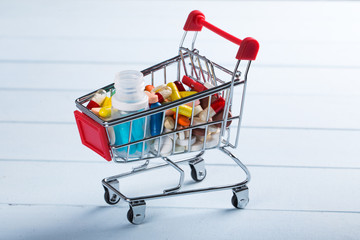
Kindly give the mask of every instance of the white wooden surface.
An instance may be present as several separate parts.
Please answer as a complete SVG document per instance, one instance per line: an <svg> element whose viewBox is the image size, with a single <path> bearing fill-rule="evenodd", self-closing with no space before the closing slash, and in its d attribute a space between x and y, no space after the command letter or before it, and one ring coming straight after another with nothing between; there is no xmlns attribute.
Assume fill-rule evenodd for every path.
<svg viewBox="0 0 360 240"><path fill-rule="evenodd" d="M3 105L0 117L0 239L255 239L360 239L360 143L360 86L359 82L360 68L358 57L360 53L360 2L351 2L219 1L39 1L1 0L0 6L0 89ZM187 14L194 9L200 9L209 21L241 38L252 36L259 40L261 48L249 74L249 81L240 146L232 152L248 165L252 175L249 204L245 210L234 210L230 202L231 192L227 191L148 201L146 222L139 226L130 225L126 220L127 204L121 203L114 207L105 205L101 178L131 169L132 165L109 164L81 145L73 116L75 98L111 82L115 72L126 69L143 69L175 55ZM163 188L176 184L176 175L168 168L125 180L121 185L123 192L134 196L145 193L161 192ZM234 164L218 151L206 152L208 178L195 186L210 186L236 182L243 178ZM205 30L199 36L198 49L221 64L231 67L237 48ZM193 187L192 181L187 177L185 188Z"/></svg>

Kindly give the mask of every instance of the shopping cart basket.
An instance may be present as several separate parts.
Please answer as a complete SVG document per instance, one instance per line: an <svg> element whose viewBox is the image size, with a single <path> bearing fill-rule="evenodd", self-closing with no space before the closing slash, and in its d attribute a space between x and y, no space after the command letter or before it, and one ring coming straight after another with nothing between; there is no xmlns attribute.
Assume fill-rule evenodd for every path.
<svg viewBox="0 0 360 240"><path fill-rule="evenodd" d="M156 85L186 78L208 87L197 93L160 106L114 119L103 119L87 109L86 105L99 89L98 89L75 100L78 110L74 112L82 143L109 161L117 163L123 163L141 161L140 165L131 171L103 179L102 184L105 190L105 201L109 204L117 204L121 198L130 204L130 208L126 217L132 224L139 224L145 219L146 200L189 194L231 189L233 193L231 201L235 208L244 208L249 201L247 184L250 180L250 173L244 164L228 150L238 146L240 129L249 68L252 60L255 60L259 47L258 41L249 37L241 40L225 32L206 21L204 15L199 11L195 10L190 13L184 27L185 32L181 40L178 55L142 71L147 84ZM196 182L202 181L206 175L205 163L203 157L204 152L210 149L219 149L233 160L245 172L246 177L243 181L229 185L186 190L182 190L185 174L179 163L187 162L190 166L192 179ZM162 193L129 198L122 193L119 188L119 179L166 166L174 167L180 174L178 186L166 189ZM205 57L195 47L197 33L202 30L202 26L240 46L235 59L237 59L233 72ZM126 144L116 145L113 139L112 129L119 124L130 123L129 132L130 137L133 122L138 119L146 119L144 128L147 128L146 121L157 114L162 114L161 133L154 136L149 136L144 133L144 137L136 141L129 140ZM185 104L193 106L189 126L181 128L178 123L180 117L179 110ZM212 101L219 98L225 99L225 106L217 119L211 118L210 114ZM194 107L198 102L200 98L206 110L206 121L199 123L194 117ZM175 112L174 117L174 125L170 130L164 127L167 112L171 109ZM135 158L128 154L131 146L139 143L143 146L141 155ZM185 38L191 31L193 35L190 48L184 47ZM178 139L183 139L186 135L188 140L181 148L177 147ZM169 158L172 156L181 154L188 155L185 159L175 160ZM151 160L156 158L165 162L153 166L149 164ZM107 92L113 91L114 83L101 88ZM162 151L165 141L170 141L170 147L167 152ZM116 151L126 148L127 154L119 156ZM151 146L149 151L144 151L145 142ZM236 89L241 89L238 93L234 94ZM195 138L196 132L201 134ZM234 97L240 100L234 101ZM239 107L235 107L239 103Z"/></svg>

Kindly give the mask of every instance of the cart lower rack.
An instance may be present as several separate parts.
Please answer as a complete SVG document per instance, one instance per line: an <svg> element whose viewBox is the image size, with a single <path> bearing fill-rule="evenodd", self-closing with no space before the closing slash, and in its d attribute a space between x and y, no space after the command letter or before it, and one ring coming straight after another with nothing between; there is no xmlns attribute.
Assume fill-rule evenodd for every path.
<svg viewBox="0 0 360 240"><path fill-rule="evenodd" d="M98 89L77 99L75 103L79 110L74 112L82 143L109 161L117 163L124 163L141 161L141 165L128 172L105 178L101 181L105 191L104 199L109 204L116 204L122 199L130 204L130 208L126 217L131 223L136 224L142 223L145 217L146 200L197 193L231 189L233 193L231 201L235 208L244 208L249 200L249 196L247 184L250 180L250 173L246 167L229 149L236 148L239 142L240 129L247 83L247 77L251 62L255 60L259 47L258 42L252 38L239 39L223 31L206 21L204 15L200 12L195 10L190 13L184 27L185 32L180 44L179 55L141 71L147 83L156 86L161 85L164 89L172 83L168 79L175 79L181 94L181 98L170 97L171 101L165 100L156 107L119 117L101 115L88 107L91 100L99 93ZM185 177L184 170L178 165L185 162L189 164L192 178L195 182L199 182L206 178L206 169L203 154L210 149L218 149L235 162L247 176L243 181L228 185L182 190ZM161 193L135 197L129 197L123 194L120 190L119 180L131 176L164 167L172 167L179 173L179 180L177 186L166 189ZM197 35L203 26L240 46L236 57L237 61L233 72L205 57L194 47ZM183 47L188 32L193 32L194 36L190 48ZM111 95L114 90L114 83L101 88L102 93ZM149 134L150 123L158 121L160 131ZM128 140L118 143L119 133L114 133L117 128L122 130L121 135ZM132 138L137 128L141 128L142 137ZM162 159L164 163L151 165L152 159ZM185 159L178 160L171 159L176 155L187 155ZM181 82L189 87L190 91L184 88ZM151 94L159 96L160 92ZM241 90L234 95L236 89Z"/></svg>

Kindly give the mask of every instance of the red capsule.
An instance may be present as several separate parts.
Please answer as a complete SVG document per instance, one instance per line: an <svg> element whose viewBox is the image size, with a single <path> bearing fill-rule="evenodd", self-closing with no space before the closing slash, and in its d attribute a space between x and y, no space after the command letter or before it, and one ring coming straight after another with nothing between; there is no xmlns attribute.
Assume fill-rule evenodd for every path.
<svg viewBox="0 0 360 240"><path fill-rule="evenodd" d="M179 92L180 91L186 91L183 85L180 81L174 81L175 84Z"/></svg>
<svg viewBox="0 0 360 240"><path fill-rule="evenodd" d="M196 92L201 92L207 90L207 88L202 84L190 78L185 75L184 75L182 79L182 83L183 83L191 88L191 90L198 91Z"/></svg>
<svg viewBox="0 0 360 240"><path fill-rule="evenodd" d="M101 106L99 104L92 100L90 100L86 107L91 110L93 108L98 108Z"/></svg>
<svg viewBox="0 0 360 240"><path fill-rule="evenodd" d="M213 117L215 115L224 109L225 104L225 100L221 97L211 103L209 113L209 118ZM199 113L199 116L202 121L206 121L208 109L209 108L205 108L202 112Z"/></svg>

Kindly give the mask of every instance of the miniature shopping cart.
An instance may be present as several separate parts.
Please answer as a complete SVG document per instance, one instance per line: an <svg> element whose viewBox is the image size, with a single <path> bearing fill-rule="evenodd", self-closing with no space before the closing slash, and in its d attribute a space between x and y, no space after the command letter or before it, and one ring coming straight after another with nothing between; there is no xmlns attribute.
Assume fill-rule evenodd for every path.
<svg viewBox="0 0 360 240"><path fill-rule="evenodd" d="M198 93L152 108L114 119L104 119L98 116L85 106L99 89L98 89L75 100L78 110L74 112L82 143L109 161L117 163L124 163L140 161L139 166L128 172L106 178L101 181L105 191L105 201L109 204L116 204L121 199L129 203L130 207L127 217L132 224L140 224L145 217L146 200L197 193L231 189L233 193L231 201L235 208L244 208L249 201L247 184L250 180L250 173L244 164L228 150L238 146L240 129L249 68L252 60L255 60L259 47L258 41L249 37L241 40L225 32L206 21L204 15L196 10L190 13L184 27L185 32L181 40L178 55L142 71L146 83L155 86L159 84L166 84L171 81L180 80L185 77L210 87ZM182 190L185 174L179 163L189 163L192 179L196 182L202 181L206 175L206 170L203 155L208 149L218 149L233 160L246 173L246 178L241 182L223 186L217 186L187 190ZM119 184L120 179L163 167L172 167L180 174L178 186L163 190L164 193L133 197L126 196L120 191ZM200 54L199 50L195 49L195 41L200 30L204 27L240 46L236 56L237 61L233 72ZM138 119L146 119L144 128L147 128L146 124L147 120L157 114L162 114L161 133L154 136L145 135L141 140L133 141L129 140L126 144L116 145L113 140L112 129L119 124L129 123L132 127L133 122ZM207 115L205 123L195 124L194 115L189 116L190 123L188 127L178 127L179 108L185 104L194 106L199 99L207 101ZM225 106L220 118L212 120L209 114L211 104L214 99L220 97L225 100ZM149 151L144 151L137 157L131 157L129 150L130 146L148 143L151 147ZM174 126L172 130L164 129L164 123L166 112L171 109L174 111ZM183 134L188 136L188 143L182 149L177 148L177 139ZM168 138L172 139L170 152L162 152L162 145ZM190 48L183 47L188 33L193 35ZM196 137L196 143L191 141L195 132L200 130L204 135ZM113 91L114 83L101 88L107 92ZM119 156L116 152L120 149L127 149L127 154ZM173 156L183 154L186 158L172 160ZM152 160L160 162L153 166Z"/></svg>

